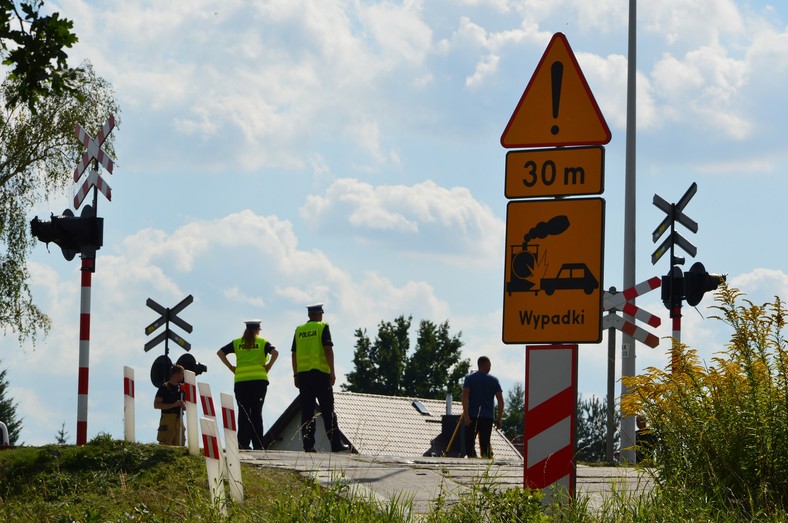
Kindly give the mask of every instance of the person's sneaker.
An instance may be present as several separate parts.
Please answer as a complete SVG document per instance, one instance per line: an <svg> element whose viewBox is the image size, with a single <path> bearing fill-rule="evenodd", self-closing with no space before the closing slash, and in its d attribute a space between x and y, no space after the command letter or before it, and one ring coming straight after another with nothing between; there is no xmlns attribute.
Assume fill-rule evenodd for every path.
<svg viewBox="0 0 788 523"><path fill-rule="evenodd" d="M339 445L332 445L332 452L339 452L348 451L350 447L349 446L342 443L337 444Z"/></svg>
<svg viewBox="0 0 788 523"><path fill-rule="evenodd" d="M304 452L310 453L314 453L317 451L313 448L307 448L309 449L304 449Z"/></svg>

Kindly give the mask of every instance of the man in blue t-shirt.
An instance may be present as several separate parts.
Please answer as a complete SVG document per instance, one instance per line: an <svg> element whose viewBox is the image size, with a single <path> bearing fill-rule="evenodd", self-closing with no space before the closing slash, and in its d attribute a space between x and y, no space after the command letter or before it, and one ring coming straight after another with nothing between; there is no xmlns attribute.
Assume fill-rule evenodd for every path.
<svg viewBox="0 0 788 523"><path fill-rule="evenodd" d="M465 378L463 386L462 400L465 429L465 448L467 457L476 457L475 444L476 437L478 433L482 458L492 458L493 453L490 442L494 415L493 399L497 397L497 417L495 423L497 428L501 429L504 406L502 390L498 379L489 374L491 367L490 359L485 356L480 356L477 361L478 370Z"/></svg>

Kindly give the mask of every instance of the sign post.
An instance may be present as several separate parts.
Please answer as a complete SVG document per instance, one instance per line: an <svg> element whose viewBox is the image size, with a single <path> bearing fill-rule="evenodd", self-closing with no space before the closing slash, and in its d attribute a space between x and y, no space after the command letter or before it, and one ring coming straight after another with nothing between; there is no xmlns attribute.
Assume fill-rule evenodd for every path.
<svg viewBox="0 0 788 523"><path fill-rule="evenodd" d="M508 344L548 343L553 344L597 343L601 340L605 201L601 198L564 198L573 196L602 194L604 187L604 145L610 141L611 134L565 36L557 32L551 40L501 136L502 147L529 149L507 152L505 194L510 199L554 197L561 198L510 202L507 207L506 242L502 341ZM526 409L525 413L526 455L524 486L539 489L559 484L574 496L574 408L576 404L577 345L526 346ZM548 398L554 393L557 398L541 403L533 398ZM549 380L540 379L547 374L553 377ZM554 390L556 383L567 385Z"/></svg>
<svg viewBox="0 0 788 523"><path fill-rule="evenodd" d="M526 414L524 441L524 486L533 489L545 489L551 486L557 487L566 492L573 493L575 489L576 473L574 458L576 447L577 358L578 354L577 345L526 346Z"/></svg>
<svg viewBox="0 0 788 523"><path fill-rule="evenodd" d="M123 368L124 380L124 440L128 442L135 442L135 396L134 369L125 365Z"/></svg>
<svg viewBox="0 0 788 523"><path fill-rule="evenodd" d="M76 445L84 445L87 441L87 417L89 374L90 314L92 275L95 270L95 250L91 256L83 252L81 270L80 330L77 417L77 424ZM111 193L109 187L98 173L98 164L102 164L111 175L114 167L114 161L101 147L115 124L114 114L110 116L95 141L77 122L75 126L75 134L87 149L74 172L74 181L77 182L92 160L94 167L74 199L75 208L79 208L90 188L94 187L93 198L93 212L97 214L97 194L99 187L106 198L111 201Z"/></svg>
<svg viewBox="0 0 788 523"><path fill-rule="evenodd" d="M227 469L228 475L226 479L229 484L231 494L234 500L239 503L243 502L244 498L242 476L240 466L240 458L237 440L236 416L233 396L225 393L220 393L221 406L222 410L222 419L224 430L224 435Z"/></svg>
<svg viewBox="0 0 788 523"><path fill-rule="evenodd" d="M77 185L84 171L93 163L91 170L85 181L76 191L74 199L74 207L78 209L93 187L93 206L85 205L79 218L69 209L65 209L60 217L53 214L50 221L42 221L35 217L31 222L31 234L46 244L53 242L60 246L65 258L70 261L79 252L82 260L80 281L79 356L76 445L84 445L87 441L87 421L89 370L90 314L92 279L92 274L95 270L96 251L103 245L103 219L97 216L97 195L100 191L111 201L111 190L98 172L99 163L111 174L114 168L114 160L101 148L115 124L115 117L111 115L95 140L77 123L74 129L78 140L86 147L86 151L74 171L73 178Z"/></svg>
<svg viewBox="0 0 788 523"><path fill-rule="evenodd" d="M169 350L168 345L168 340L171 339L188 352L191 348L191 344L169 328L169 323L172 322L188 333L193 332L193 326L177 315L187 306L193 302L193 296L189 295L172 308L165 308L150 298L146 299L146 305L161 315L145 328L145 334L149 335L159 328L160 326L165 325L165 329L155 337L146 343L143 350L147 352L162 341L165 341L165 355L168 355Z"/></svg>
<svg viewBox="0 0 788 523"><path fill-rule="evenodd" d="M652 234L652 239L655 244L666 231L670 229L670 233L652 254L651 260L653 265L659 261L666 252L670 251L670 270L664 280L663 295L666 299L665 303L670 312L673 342L671 350L672 368L676 367L676 352L681 339L681 312L684 289L683 275L679 266L685 263L685 258L675 256L675 246L679 247L693 258L697 255L697 248L676 231L675 225L677 221L695 234L698 230L698 224L682 212L697 191L697 185L694 181L676 204L671 204L655 193L653 200L653 204L667 214Z"/></svg>

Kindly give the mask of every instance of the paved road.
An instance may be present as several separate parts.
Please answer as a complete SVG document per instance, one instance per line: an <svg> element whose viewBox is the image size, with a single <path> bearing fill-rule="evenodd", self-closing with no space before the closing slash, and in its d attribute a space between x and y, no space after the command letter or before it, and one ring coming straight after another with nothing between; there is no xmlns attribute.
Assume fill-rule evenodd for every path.
<svg viewBox="0 0 788 523"><path fill-rule="evenodd" d="M308 453L288 451L241 451L242 462L261 466L294 470L307 477L313 477L326 486L339 482L348 484L355 493L385 502L394 499L412 499L414 513L421 514L428 513L434 500L442 495L449 504L467 492L472 484L485 476L492 479L497 488L523 487L523 461L509 461L472 459L415 457L410 459L386 456L373 456L344 453ZM576 483L578 495L588 495L590 507L600 506L613 491L639 494L651 488L651 481L646 473L633 468L578 466Z"/></svg>

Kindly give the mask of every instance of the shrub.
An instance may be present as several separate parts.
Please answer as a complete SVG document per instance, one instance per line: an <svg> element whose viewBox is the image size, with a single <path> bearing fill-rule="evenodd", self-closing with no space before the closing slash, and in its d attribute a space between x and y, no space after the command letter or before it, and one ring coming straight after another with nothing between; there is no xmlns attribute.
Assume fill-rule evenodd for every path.
<svg viewBox="0 0 788 523"><path fill-rule="evenodd" d="M724 286L715 294L717 315L713 317L731 326L733 333L727 346L713 357L711 367L702 364L695 350L676 344L673 348L675 368L663 370L650 368L642 375L623 379L630 392L622 397L622 412L628 415L644 414L649 422L655 438L653 453L656 476L666 492L696 496L722 511L733 511L744 519L785 510L788 499L788 347L782 335L785 311L780 299L759 306L746 299L738 290Z"/></svg>

